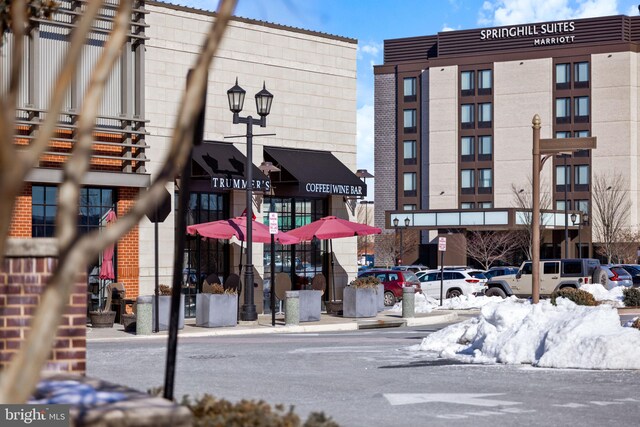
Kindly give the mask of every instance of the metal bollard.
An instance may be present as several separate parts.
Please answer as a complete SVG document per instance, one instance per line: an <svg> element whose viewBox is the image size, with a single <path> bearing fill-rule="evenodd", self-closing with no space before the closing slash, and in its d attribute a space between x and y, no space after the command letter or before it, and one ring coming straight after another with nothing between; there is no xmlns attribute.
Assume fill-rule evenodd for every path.
<svg viewBox="0 0 640 427"><path fill-rule="evenodd" d="M402 318L415 318L415 287L409 286L403 288L402 311Z"/></svg>
<svg viewBox="0 0 640 427"><path fill-rule="evenodd" d="M150 335L152 332L152 318L153 296L140 296L137 298L136 319L136 335Z"/></svg>
<svg viewBox="0 0 640 427"><path fill-rule="evenodd" d="M285 306L285 325L298 325L300 320L300 314L299 291L286 291Z"/></svg>

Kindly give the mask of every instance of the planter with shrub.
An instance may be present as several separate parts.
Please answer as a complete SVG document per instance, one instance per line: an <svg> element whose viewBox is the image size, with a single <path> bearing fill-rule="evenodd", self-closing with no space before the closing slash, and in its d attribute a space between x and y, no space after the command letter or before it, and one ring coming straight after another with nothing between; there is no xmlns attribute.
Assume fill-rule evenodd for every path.
<svg viewBox="0 0 640 427"><path fill-rule="evenodd" d="M223 285L216 283L206 289L207 291L196 295L196 326L207 327L214 327L237 326L237 318L238 296L235 289L224 289Z"/></svg>
<svg viewBox="0 0 640 427"><path fill-rule="evenodd" d="M596 306L597 302L592 294L586 291L569 287L553 292L551 295L551 303L556 306L556 299L560 297L566 298L572 301L577 305L590 306Z"/></svg>
<svg viewBox="0 0 640 427"><path fill-rule="evenodd" d="M375 277L363 277L353 280L343 291L343 317L352 317L356 318L365 317L374 317L378 314L379 301L381 294L379 291L380 280Z"/></svg>
<svg viewBox="0 0 640 427"><path fill-rule="evenodd" d="M164 285L159 285L159 295L158 299L159 301L158 308L159 330L169 330L170 313L172 289L170 286ZM184 314L185 308L183 293L180 296L180 304L178 326L180 330L184 328ZM152 299L153 303L152 312L152 325L155 325L155 295Z"/></svg>

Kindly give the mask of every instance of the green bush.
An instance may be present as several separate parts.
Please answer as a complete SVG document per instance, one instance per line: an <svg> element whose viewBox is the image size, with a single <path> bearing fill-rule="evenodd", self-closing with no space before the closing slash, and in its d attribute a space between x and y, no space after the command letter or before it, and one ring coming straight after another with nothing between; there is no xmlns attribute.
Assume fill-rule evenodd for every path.
<svg viewBox="0 0 640 427"><path fill-rule="evenodd" d="M590 306L596 306L597 302L592 294L586 291L568 287L569 288L563 288L551 294L551 303L556 306L556 299L560 297L566 298L572 301L577 305Z"/></svg>
<svg viewBox="0 0 640 427"><path fill-rule="evenodd" d="M640 288L631 287L633 288L628 288L623 290L623 302L626 307L635 307L640 306Z"/></svg>
<svg viewBox="0 0 640 427"><path fill-rule="evenodd" d="M631 327L638 329L640 329L640 316L639 318L635 318L637 319L632 323Z"/></svg>
<svg viewBox="0 0 640 427"><path fill-rule="evenodd" d="M366 277L361 277L354 279L356 280L351 281L349 285L356 288L375 288L381 283L379 278L372 276L364 276Z"/></svg>

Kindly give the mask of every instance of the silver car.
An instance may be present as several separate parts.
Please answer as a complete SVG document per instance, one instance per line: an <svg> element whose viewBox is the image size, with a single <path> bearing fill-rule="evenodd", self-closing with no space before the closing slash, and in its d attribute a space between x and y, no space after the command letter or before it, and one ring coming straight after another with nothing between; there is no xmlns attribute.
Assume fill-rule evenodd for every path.
<svg viewBox="0 0 640 427"><path fill-rule="evenodd" d="M608 291L618 286L630 287L633 286L633 280L631 275L625 269L620 266L607 266L601 265L594 273L594 282L602 284Z"/></svg>

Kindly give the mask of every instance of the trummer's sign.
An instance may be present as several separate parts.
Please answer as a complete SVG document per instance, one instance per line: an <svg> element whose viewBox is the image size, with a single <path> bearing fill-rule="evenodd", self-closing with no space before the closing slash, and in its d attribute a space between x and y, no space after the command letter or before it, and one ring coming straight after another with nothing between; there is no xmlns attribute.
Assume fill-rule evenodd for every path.
<svg viewBox="0 0 640 427"><path fill-rule="evenodd" d="M533 37L533 46L541 46L573 43L575 36L571 34L576 28L573 20L568 22L561 22L537 24L532 24L480 30L480 40L494 40Z"/></svg>

